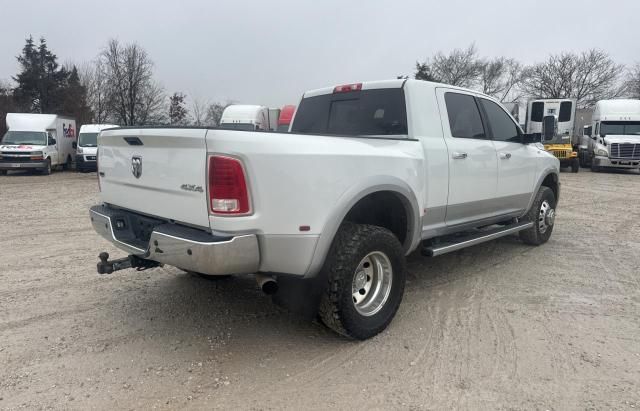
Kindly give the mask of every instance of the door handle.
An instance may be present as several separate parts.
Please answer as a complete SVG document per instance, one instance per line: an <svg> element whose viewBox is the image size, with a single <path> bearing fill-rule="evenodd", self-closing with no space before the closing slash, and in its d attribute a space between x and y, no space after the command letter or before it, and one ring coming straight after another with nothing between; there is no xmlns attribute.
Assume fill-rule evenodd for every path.
<svg viewBox="0 0 640 411"><path fill-rule="evenodd" d="M510 159L511 157L511 153L499 153L500 158L503 159Z"/></svg>
<svg viewBox="0 0 640 411"><path fill-rule="evenodd" d="M455 152L453 153L452 154L452 158L455 159L466 159L468 155L466 154L468 153L460 152Z"/></svg>

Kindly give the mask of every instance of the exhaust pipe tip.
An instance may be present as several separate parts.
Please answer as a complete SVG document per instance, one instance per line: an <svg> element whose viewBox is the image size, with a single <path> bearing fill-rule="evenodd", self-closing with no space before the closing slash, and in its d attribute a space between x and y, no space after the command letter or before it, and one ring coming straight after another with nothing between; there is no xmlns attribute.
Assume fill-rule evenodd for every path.
<svg viewBox="0 0 640 411"><path fill-rule="evenodd" d="M256 274L256 280L258 285L263 292L268 295L272 295L277 293L279 287L277 282L274 277L260 274Z"/></svg>

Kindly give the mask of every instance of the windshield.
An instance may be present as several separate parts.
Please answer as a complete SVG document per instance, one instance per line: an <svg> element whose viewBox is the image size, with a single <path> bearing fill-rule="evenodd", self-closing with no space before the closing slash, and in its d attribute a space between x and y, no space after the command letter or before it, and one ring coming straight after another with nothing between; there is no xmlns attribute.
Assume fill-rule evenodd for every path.
<svg viewBox="0 0 640 411"><path fill-rule="evenodd" d="M252 131L256 130L256 126L254 124L250 123L221 123L220 126L222 128L240 130Z"/></svg>
<svg viewBox="0 0 640 411"><path fill-rule="evenodd" d="M5 134L2 140L2 144L7 145L22 145L26 144L47 146L47 135L45 132L23 131L14 131L8 130Z"/></svg>
<svg viewBox="0 0 640 411"><path fill-rule="evenodd" d="M328 134L360 136L408 135L406 109L404 91L399 88L389 88L387 89L375 89L328 94L304 98L301 103L292 126L292 133Z"/></svg>
<svg viewBox="0 0 640 411"><path fill-rule="evenodd" d="M80 132L79 137L78 145L82 147L96 147L97 145L97 139L98 133L81 133Z"/></svg>
<svg viewBox="0 0 640 411"><path fill-rule="evenodd" d="M640 122L602 122L600 129L600 134L607 135L640 135Z"/></svg>

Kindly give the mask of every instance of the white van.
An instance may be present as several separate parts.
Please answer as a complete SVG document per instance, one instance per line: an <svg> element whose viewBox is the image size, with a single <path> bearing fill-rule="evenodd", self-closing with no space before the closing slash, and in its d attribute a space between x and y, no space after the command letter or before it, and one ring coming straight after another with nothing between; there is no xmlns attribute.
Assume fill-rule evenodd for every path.
<svg viewBox="0 0 640 411"><path fill-rule="evenodd" d="M231 105L226 107L221 117L219 126L222 128L254 131L257 130L272 130L272 124L277 124L277 117L274 121L269 119L280 113L271 112L268 107L257 105Z"/></svg>
<svg viewBox="0 0 640 411"><path fill-rule="evenodd" d="M598 171L603 168L617 168L636 169L640 168L640 100L630 99L619 99L615 100L601 100L596 103L590 125L585 127L581 143L582 153L581 159L585 165L590 165L593 171Z"/></svg>
<svg viewBox="0 0 640 411"><path fill-rule="evenodd" d="M0 143L0 174L6 174L8 170L31 169L39 170L44 174L50 174L54 167L71 168L76 145L76 123L74 119L57 115L48 114L7 113L6 122L8 130Z"/></svg>
<svg viewBox="0 0 640 411"><path fill-rule="evenodd" d="M106 124L87 124L81 126L78 138L76 157L76 170L83 172L96 170L97 141L98 135L102 129L115 128L119 127L118 125Z"/></svg>

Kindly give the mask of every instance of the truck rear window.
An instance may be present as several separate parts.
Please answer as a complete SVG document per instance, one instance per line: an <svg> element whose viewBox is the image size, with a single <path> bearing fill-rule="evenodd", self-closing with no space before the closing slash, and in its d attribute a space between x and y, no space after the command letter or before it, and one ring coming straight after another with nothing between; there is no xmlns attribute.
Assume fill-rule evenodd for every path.
<svg viewBox="0 0 640 411"><path fill-rule="evenodd" d="M408 131L404 91L398 87L389 89L375 89L323 95L306 98L302 100L295 116L292 128L293 133L348 135L361 136L376 136L407 135Z"/></svg>

